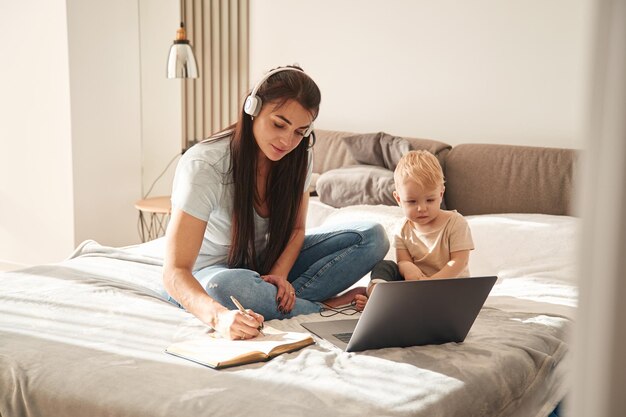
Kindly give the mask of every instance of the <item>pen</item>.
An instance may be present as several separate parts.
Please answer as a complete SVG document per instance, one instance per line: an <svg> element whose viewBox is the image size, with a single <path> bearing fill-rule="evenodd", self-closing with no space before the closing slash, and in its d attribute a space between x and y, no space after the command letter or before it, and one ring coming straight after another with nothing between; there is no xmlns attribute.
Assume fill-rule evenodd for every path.
<svg viewBox="0 0 626 417"><path fill-rule="evenodd" d="M242 305L234 296L230 296L231 299L234 304L235 304L239 311L247 315L248 314L244 307ZM261 323L259 327L257 329L261 335L265 335L262 330L263 328L263 323Z"/></svg>

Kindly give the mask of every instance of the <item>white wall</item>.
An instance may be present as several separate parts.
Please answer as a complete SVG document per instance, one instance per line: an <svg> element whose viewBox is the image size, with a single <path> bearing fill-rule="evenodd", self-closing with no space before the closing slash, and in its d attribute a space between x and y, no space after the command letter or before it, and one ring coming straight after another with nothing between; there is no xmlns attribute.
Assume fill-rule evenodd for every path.
<svg viewBox="0 0 626 417"><path fill-rule="evenodd" d="M138 243L137 222L137 211L132 204L141 197L141 106L138 2L125 0L68 0L68 18L70 81L72 120L72 154L74 183L75 227L75 245L86 239L93 239L104 245L119 246Z"/></svg>
<svg viewBox="0 0 626 417"><path fill-rule="evenodd" d="M0 54L3 58L0 68L0 236L0 258L12 262L30 264L59 261L68 256L79 242L90 237L105 245L124 245L138 242L137 213L133 206L141 191L139 49L137 1L115 0L105 2L96 0L25 0L0 3Z"/></svg>
<svg viewBox="0 0 626 417"><path fill-rule="evenodd" d="M166 64L169 48L173 41L179 24L179 2L175 0L139 0L140 15L142 116L142 159L143 163L142 188L142 195L148 192L153 183L155 184L149 196L169 195L171 191L172 179L177 160L176 156L181 152L181 79L166 79ZM164 175L155 183L158 177L165 170ZM174 160L166 171L167 164Z"/></svg>
<svg viewBox="0 0 626 417"><path fill-rule="evenodd" d="M438 139L453 144L465 142L503 143L563 147L581 147L582 120L588 23L583 11L586 1L496 0L457 1L401 0L382 2L355 0L294 1L290 0L251 0L250 59L252 81L259 79L264 72L276 66L298 62L317 81L322 91L322 108L316 127L359 132L386 131L391 134Z"/></svg>
<svg viewBox="0 0 626 417"><path fill-rule="evenodd" d="M0 54L3 58L0 67L0 258L20 263L59 260L67 256L74 247L74 223L71 126L67 32L65 0L27 0L16 2L0 1Z"/></svg>

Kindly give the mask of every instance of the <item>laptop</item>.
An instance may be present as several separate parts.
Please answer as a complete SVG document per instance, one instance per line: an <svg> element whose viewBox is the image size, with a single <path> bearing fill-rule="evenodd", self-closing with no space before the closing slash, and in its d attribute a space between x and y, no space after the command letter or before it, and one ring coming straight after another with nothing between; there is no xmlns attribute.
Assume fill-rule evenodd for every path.
<svg viewBox="0 0 626 417"><path fill-rule="evenodd" d="M359 319L335 320L301 323L308 331L346 351L351 352L390 347L402 347L453 342L463 342L497 279L497 276L387 282L377 283Z"/></svg>

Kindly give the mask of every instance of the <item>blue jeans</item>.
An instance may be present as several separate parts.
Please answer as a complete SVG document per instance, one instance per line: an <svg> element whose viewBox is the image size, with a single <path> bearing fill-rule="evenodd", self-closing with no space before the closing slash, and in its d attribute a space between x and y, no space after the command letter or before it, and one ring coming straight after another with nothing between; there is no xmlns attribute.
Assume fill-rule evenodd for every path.
<svg viewBox="0 0 626 417"><path fill-rule="evenodd" d="M296 315L319 312L322 306L320 302L328 299L347 289L370 271L377 262L384 258L389 249L389 243L384 229L380 224L372 222L360 222L344 225L324 226L308 230L300 253L288 276L288 280L294 288L297 297L295 305L290 313L284 314L278 311L276 299L276 287L264 281L257 272L246 269L230 269L224 265L213 265L197 271L194 275L209 295L218 302L228 308L236 309L230 298L231 294L245 307L263 315L266 320L288 318Z"/></svg>

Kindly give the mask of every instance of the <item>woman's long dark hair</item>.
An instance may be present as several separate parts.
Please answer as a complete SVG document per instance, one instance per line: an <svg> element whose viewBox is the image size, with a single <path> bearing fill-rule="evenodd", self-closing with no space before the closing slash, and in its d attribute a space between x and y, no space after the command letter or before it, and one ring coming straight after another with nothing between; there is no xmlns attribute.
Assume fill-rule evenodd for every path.
<svg viewBox="0 0 626 417"><path fill-rule="evenodd" d="M257 192L257 155L260 150L253 135L251 116L245 113L242 109L231 140L231 169L234 186L234 196L231 245L228 258L228 266L232 268L241 267L255 270L261 274L267 274L285 248L292 234L303 195L308 163L309 138L304 138L297 147L278 161L273 162L268 176L265 196L270 213L269 218L267 247L261 259L255 251L255 238L254 203ZM294 100L311 112L314 120L317 116L321 97L319 89L312 79L303 72L290 70L276 73L266 80L256 93L263 103L280 106L289 100Z"/></svg>

